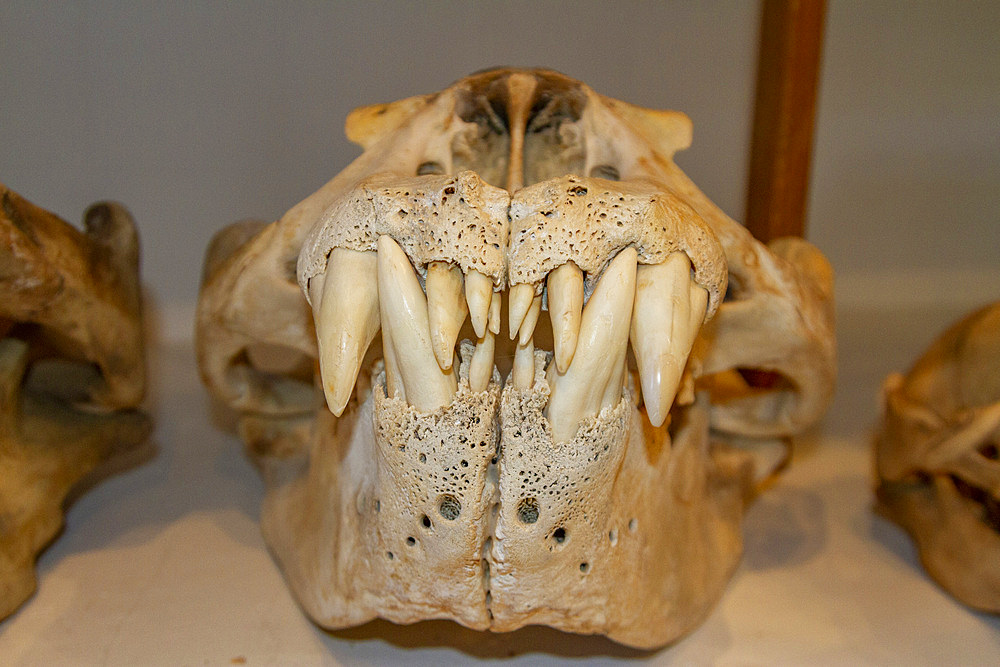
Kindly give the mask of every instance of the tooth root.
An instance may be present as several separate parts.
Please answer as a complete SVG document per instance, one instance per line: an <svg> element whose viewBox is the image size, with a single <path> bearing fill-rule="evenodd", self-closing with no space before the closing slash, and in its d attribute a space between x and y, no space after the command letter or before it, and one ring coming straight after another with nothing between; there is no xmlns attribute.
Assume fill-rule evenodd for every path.
<svg viewBox="0 0 1000 667"><path fill-rule="evenodd" d="M523 390L532 388L534 380L535 365L534 362L534 348L533 341L529 339L525 344L518 344L515 351L513 363L512 376L512 380L515 388Z"/></svg>
<svg viewBox="0 0 1000 667"><path fill-rule="evenodd" d="M508 328L510 339L514 340L519 332L522 322L531 306L535 295L535 289L533 285L525 283L520 283L512 286L509 292L508 316L509 316Z"/></svg>
<svg viewBox="0 0 1000 667"><path fill-rule="evenodd" d="M362 361L379 328L379 306L377 282L377 257L375 253L336 248L330 252L326 273L311 278L309 288L318 341L321 382L328 407L334 415L341 416L352 395Z"/></svg>
<svg viewBox="0 0 1000 667"><path fill-rule="evenodd" d="M475 392L486 391L492 376L494 365L495 343L495 335L492 331L488 330L482 339L478 341L470 363L469 372L469 381L471 390Z"/></svg>
<svg viewBox="0 0 1000 667"><path fill-rule="evenodd" d="M501 293L497 292L494 292L491 299L488 321L488 330L495 335L500 334L501 319Z"/></svg>
<svg viewBox="0 0 1000 667"><path fill-rule="evenodd" d="M539 294L533 298L530 306L521 324L518 343L523 346L527 341L531 340L540 314L542 298Z"/></svg>
<svg viewBox="0 0 1000 667"><path fill-rule="evenodd" d="M434 261L427 266L426 291L429 326L433 351L439 365L444 370L451 369L454 358L455 344L460 330L468 312L468 308L463 292L463 279L460 267L446 262Z"/></svg>
<svg viewBox="0 0 1000 667"><path fill-rule="evenodd" d="M580 332L574 358L564 374L552 367L549 377L551 392L546 415L552 427L554 440L561 443L570 440L575 436L581 420L596 414L605 406L604 401L620 397L622 375L635 293L637 253L633 248L625 248L613 259L598 283L582 314Z"/></svg>
<svg viewBox="0 0 1000 667"><path fill-rule="evenodd" d="M430 338L427 302L416 275L405 253L393 239L384 235L378 239L378 286L383 338L389 341L389 350L394 356L394 360L387 357L387 378L390 364L394 362L406 401L420 412L431 412L451 402L457 387L454 369L442 370L435 359Z"/></svg>
<svg viewBox="0 0 1000 667"><path fill-rule="evenodd" d="M574 357L580 330L584 297L583 273L574 262L567 262L549 273L547 281L548 308L552 326L556 367L560 373L565 373Z"/></svg>
<svg viewBox="0 0 1000 667"><path fill-rule="evenodd" d="M674 400L689 353L706 311L708 294L706 290L692 283L690 275L691 266L686 254L675 251L663 263L656 265L644 265L638 268L636 292L630 335L631 342L637 363L645 408L651 424L657 427L663 424Z"/></svg>
<svg viewBox="0 0 1000 667"><path fill-rule="evenodd" d="M482 338L486 330L493 292L493 284L491 278L471 268L465 276L465 292L470 318L477 338Z"/></svg>

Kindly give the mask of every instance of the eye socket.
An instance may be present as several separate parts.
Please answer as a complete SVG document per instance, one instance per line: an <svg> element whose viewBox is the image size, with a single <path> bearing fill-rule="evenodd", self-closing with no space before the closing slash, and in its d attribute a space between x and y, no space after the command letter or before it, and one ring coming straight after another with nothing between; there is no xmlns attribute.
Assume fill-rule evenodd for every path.
<svg viewBox="0 0 1000 667"><path fill-rule="evenodd" d="M608 164L594 166L590 171L589 176L595 178L599 178L607 180L616 181L620 181L620 173L618 169L612 165Z"/></svg>
<svg viewBox="0 0 1000 667"><path fill-rule="evenodd" d="M443 166L439 163L434 161L426 161L419 165L416 172L417 175L441 175L445 173Z"/></svg>

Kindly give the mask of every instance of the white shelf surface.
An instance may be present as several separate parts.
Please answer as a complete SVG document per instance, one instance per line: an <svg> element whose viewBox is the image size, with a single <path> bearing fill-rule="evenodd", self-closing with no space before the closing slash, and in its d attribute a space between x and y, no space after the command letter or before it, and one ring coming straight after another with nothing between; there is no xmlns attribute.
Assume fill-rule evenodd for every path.
<svg viewBox="0 0 1000 667"><path fill-rule="evenodd" d="M7 665L206 665L247 664L441 665L475 663L498 658L514 664L738 664L1000 664L1000 617L974 613L949 598L921 570L908 537L872 512L870 436L877 417L877 388L886 372L903 369L964 306L891 308L857 308L839 313L840 381L832 411L815 432L799 440L793 464L774 486L755 502L745 518L745 555L722 600L701 627L672 646L657 652L635 652L600 638L574 636L536 627L503 636L472 632L448 622L427 622L404 628L380 621L351 631L328 633L314 626L297 607L261 539L256 521L264 488L236 437L213 423L209 401L199 380L190 341L172 342L154 348L152 411L157 424L148 461L107 479L80 497L69 510L66 530L39 559L39 591L18 613L0 625L0 663Z"/></svg>

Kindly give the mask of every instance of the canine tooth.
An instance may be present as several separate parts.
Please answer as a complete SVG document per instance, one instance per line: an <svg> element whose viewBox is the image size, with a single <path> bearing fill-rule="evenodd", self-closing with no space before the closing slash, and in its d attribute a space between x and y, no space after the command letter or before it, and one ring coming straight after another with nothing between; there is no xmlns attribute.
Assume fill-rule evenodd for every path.
<svg viewBox="0 0 1000 667"><path fill-rule="evenodd" d="M469 372L469 381L471 390L476 392L485 391L492 376L492 372L494 367L495 335L492 331L488 330L482 339L478 341L470 363Z"/></svg>
<svg viewBox="0 0 1000 667"><path fill-rule="evenodd" d="M378 239L378 285L383 334L383 339L388 338L403 389L404 396L408 403L421 412L430 412L450 403L457 387L454 368L445 371L440 368L432 350L429 330L427 302L415 273L405 253L391 237L384 235Z"/></svg>
<svg viewBox="0 0 1000 667"><path fill-rule="evenodd" d="M530 307L521 324L518 343L522 345L532 338L541 310L542 297L539 295L533 298Z"/></svg>
<svg viewBox="0 0 1000 667"><path fill-rule="evenodd" d="M482 338L486 329L493 291L492 280L487 276L471 268L465 276L465 292L470 318L477 337Z"/></svg>
<svg viewBox="0 0 1000 667"><path fill-rule="evenodd" d="M501 300L501 293L495 291L491 299L488 321L488 330L495 335L500 334Z"/></svg>
<svg viewBox="0 0 1000 667"><path fill-rule="evenodd" d="M534 348L533 341L529 339L525 344L518 344L515 350L512 373L512 380L516 389L529 389L533 385L535 368L534 361Z"/></svg>
<svg viewBox="0 0 1000 667"><path fill-rule="evenodd" d="M455 345L459 332L468 312L468 308L463 293L463 277L460 267L446 262L434 261L427 266L426 287L429 326L433 351L440 367L444 370L450 369L453 362Z"/></svg>
<svg viewBox="0 0 1000 667"><path fill-rule="evenodd" d="M627 343L635 291L637 254L634 248L625 248L613 259L600 279L589 301L583 311L576 353L566 372L561 373L555 368L549 377L551 394L547 408L547 417L552 427L554 440L559 443L574 438L582 419L597 414L604 405L604 401L620 395L620 387L611 386L616 382L621 385L624 354Z"/></svg>
<svg viewBox="0 0 1000 667"><path fill-rule="evenodd" d="M548 308L552 326L556 367L560 373L565 373L574 357L580 330L584 297L583 272L571 261L558 267L549 273L547 283Z"/></svg>
<svg viewBox="0 0 1000 667"><path fill-rule="evenodd" d="M522 322L531 306L535 295L535 289L533 285L525 283L520 283L512 286L509 292L509 301L508 305L509 309L509 318L508 327L510 339L514 340L517 336L521 326Z"/></svg>
<svg viewBox="0 0 1000 667"><path fill-rule="evenodd" d="M377 281L377 257L375 253L336 248L329 255L327 271L312 278L309 283L310 300L312 304L319 351L321 382L328 407L333 414L339 417L343 412L353 392L362 360L379 329L379 307Z"/></svg>
<svg viewBox="0 0 1000 667"><path fill-rule="evenodd" d="M637 271L637 282L630 337L637 363L647 415L653 427L662 425L674 400L683 371L695 337L706 312L708 294L706 290L692 283L690 275L691 263L683 252L674 252L661 264L640 266Z"/></svg>
<svg viewBox="0 0 1000 667"><path fill-rule="evenodd" d="M406 400L405 389L400 374L394 347L388 329L383 329L382 335L383 355L383 359L386 381L386 393L388 397Z"/></svg>

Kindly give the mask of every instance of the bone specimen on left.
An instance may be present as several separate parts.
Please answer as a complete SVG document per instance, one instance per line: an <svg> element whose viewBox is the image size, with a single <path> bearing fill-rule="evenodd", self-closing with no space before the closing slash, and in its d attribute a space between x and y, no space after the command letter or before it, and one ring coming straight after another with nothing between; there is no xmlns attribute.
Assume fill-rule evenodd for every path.
<svg viewBox="0 0 1000 667"><path fill-rule="evenodd" d="M0 516L9 519L0 523L0 620L9 615L31 596L36 587L35 559L62 527L65 499L82 478L99 474L103 463L138 448L150 434L150 418L138 411L145 389L145 367L138 271L139 245L134 222L126 209L113 201L96 203L85 212L83 233L0 184L0 459Z"/></svg>

